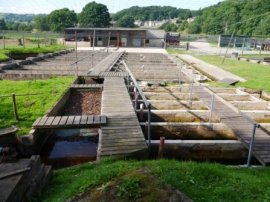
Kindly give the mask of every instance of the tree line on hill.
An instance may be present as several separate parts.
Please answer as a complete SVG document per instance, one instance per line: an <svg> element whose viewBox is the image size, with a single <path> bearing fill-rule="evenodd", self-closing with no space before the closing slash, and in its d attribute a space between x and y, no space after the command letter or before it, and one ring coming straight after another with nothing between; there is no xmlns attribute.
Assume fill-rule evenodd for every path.
<svg viewBox="0 0 270 202"><path fill-rule="evenodd" d="M65 8L53 11L48 15L27 15L16 16L16 14L10 14L3 19L0 19L0 29L30 31L34 29L42 31L47 31L62 32L64 28L77 26L82 27L110 27L112 21L116 23L116 26L123 27L135 27L134 20L147 21L157 21L168 20L160 28L170 32L185 32L193 34L205 33L206 34L229 34L233 33L245 35L269 35L270 31L270 0L226 0L217 4L197 11L193 11L188 9L179 9L169 6L154 6L142 7L134 6L110 15L106 5L100 4L95 2L91 2L84 6L81 13L77 14L72 10ZM174 23L169 19L177 19Z"/></svg>
<svg viewBox="0 0 270 202"><path fill-rule="evenodd" d="M270 0L237 0L239 1L231 0L226 0L215 5L202 9L200 13L193 22L189 24L188 29L189 33L195 34L199 33L214 34L231 34L233 33L241 35L270 35Z"/></svg>

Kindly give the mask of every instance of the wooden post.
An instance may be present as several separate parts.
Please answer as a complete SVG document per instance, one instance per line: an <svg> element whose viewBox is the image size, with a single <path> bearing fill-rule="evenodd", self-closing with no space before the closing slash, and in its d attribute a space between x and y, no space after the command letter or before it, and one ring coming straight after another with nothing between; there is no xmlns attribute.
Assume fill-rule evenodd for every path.
<svg viewBox="0 0 270 202"><path fill-rule="evenodd" d="M25 36L23 31L22 36L23 49L24 47L25 49Z"/></svg>
<svg viewBox="0 0 270 202"><path fill-rule="evenodd" d="M142 102L140 105L140 112L139 113L140 121L143 122L143 115L144 111L143 113L144 105Z"/></svg>
<svg viewBox="0 0 270 202"><path fill-rule="evenodd" d="M38 48L40 48L39 35L37 32L37 36Z"/></svg>
<svg viewBox="0 0 270 202"><path fill-rule="evenodd" d="M14 116L17 122L18 120L19 122L18 110L17 109L16 100L16 96L13 92L12 96L13 108Z"/></svg>
<svg viewBox="0 0 270 202"><path fill-rule="evenodd" d="M164 151L165 137L160 137L160 140L158 154L158 158L162 158L163 156Z"/></svg>

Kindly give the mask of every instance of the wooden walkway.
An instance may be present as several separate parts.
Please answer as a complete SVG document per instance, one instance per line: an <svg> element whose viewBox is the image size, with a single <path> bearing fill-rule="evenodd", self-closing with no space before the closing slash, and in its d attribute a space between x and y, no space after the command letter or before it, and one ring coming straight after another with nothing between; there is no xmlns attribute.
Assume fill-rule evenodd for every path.
<svg viewBox="0 0 270 202"><path fill-rule="evenodd" d="M93 69L89 70L88 75L89 76L98 76L103 73L110 70L116 63L123 54L125 52L113 52L104 59L98 63L98 64L93 67Z"/></svg>
<svg viewBox="0 0 270 202"><path fill-rule="evenodd" d="M81 116L59 116L49 117L45 116L37 119L34 123L32 127L36 129L53 128L79 128L77 127L83 128L98 127L101 125L106 125L107 121L106 116L88 116L85 115Z"/></svg>
<svg viewBox="0 0 270 202"><path fill-rule="evenodd" d="M125 155L130 154L134 152L143 150L147 148L144 136L140 126L129 95L125 83L124 78L118 77L105 77L102 98L102 105L101 114L107 115L107 125L101 127L102 133L99 138L98 154L98 158L101 158L102 156L115 155Z"/></svg>
<svg viewBox="0 0 270 202"><path fill-rule="evenodd" d="M214 106L214 112L220 117L221 121L230 127L235 133L238 138L248 150L253 130L253 124L240 114L238 113L236 107L233 111L233 106L231 107L225 104L226 101L221 98L215 99ZM260 128L257 128L256 132L256 136L253 149L253 155L264 165L270 165L270 136L264 131ZM212 97L211 91L201 86L197 86L193 88L193 92L200 97L201 100L206 103L210 109Z"/></svg>

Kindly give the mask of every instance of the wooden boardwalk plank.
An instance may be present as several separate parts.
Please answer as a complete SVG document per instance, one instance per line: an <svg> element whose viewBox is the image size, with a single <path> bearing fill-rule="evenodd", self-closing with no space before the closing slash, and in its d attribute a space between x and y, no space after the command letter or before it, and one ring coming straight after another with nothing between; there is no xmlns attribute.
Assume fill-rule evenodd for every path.
<svg viewBox="0 0 270 202"><path fill-rule="evenodd" d="M98 153L99 158L103 156L110 155L126 155L138 151L142 150L147 148L144 136L140 126L135 112L128 92L124 82L124 79L120 77L113 77L115 74L111 74L112 77L105 77L103 86L102 101L102 114L107 114L107 125L101 127L102 131L99 144ZM100 122L103 122L102 117Z"/></svg>
<svg viewBox="0 0 270 202"><path fill-rule="evenodd" d="M61 118L61 119L58 125L62 125L63 126L64 124L65 126L68 118L68 116L64 116L62 117Z"/></svg>
<svg viewBox="0 0 270 202"><path fill-rule="evenodd" d="M67 125L72 125L74 120L75 116L68 116L68 118L66 124Z"/></svg>
<svg viewBox="0 0 270 202"><path fill-rule="evenodd" d="M53 125L58 125L61 119L61 118L62 117L59 116L55 117L55 118L52 124Z"/></svg>
<svg viewBox="0 0 270 202"><path fill-rule="evenodd" d="M73 125L79 125L81 120L81 116L75 116L74 120Z"/></svg>
<svg viewBox="0 0 270 202"><path fill-rule="evenodd" d="M55 117L48 117L48 118L45 124L43 125L47 126L50 126L52 123Z"/></svg>
<svg viewBox="0 0 270 202"><path fill-rule="evenodd" d="M101 125L107 125L106 116L89 116L84 115L82 116L57 116L37 118L35 125L33 123L33 128L65 128L78 127L83 128L94 127L98 127ZM98 121L94 122L94 117ZM101 122L101 117L103 120L102 124Z"/></svg>

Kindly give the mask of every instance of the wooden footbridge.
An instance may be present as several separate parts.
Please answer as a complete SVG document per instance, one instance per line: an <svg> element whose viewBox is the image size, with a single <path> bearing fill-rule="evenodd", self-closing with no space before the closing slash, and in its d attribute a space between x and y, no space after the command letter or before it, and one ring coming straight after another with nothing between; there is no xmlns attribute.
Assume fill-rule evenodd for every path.
<svg viewBox="0 0 270 202"><path fill-rule="evenodd" d="M254 127L256 123L249 119L245 115L241 113L233 106L224 100L220 96L215 95L215 100L212 106L213 93L208 89L204 87L200 86L193 87L193 92L200 97L200 98L210 109L213 105L213 111L219 116L221 121L230 127L234 132L237 137L243 144L247 149L249 149L253 133L255 128ZM264 130L260 128L256 128L256 133L253 146L253 155L264 165L270 165L270 136Z"/></svg>
<svg viewBox="0 0 270 202"><path fill-rule="evenodd" d="M141 129L128 92L126 87L125 82L123 77L105 77L104 83L104 87L102 97L102 114L107 116L107 125L101 127L102 133L99 140L98 157L106 156L111 155L123 155L131 153L142 150L147 148L144 136Z"/></svg>

